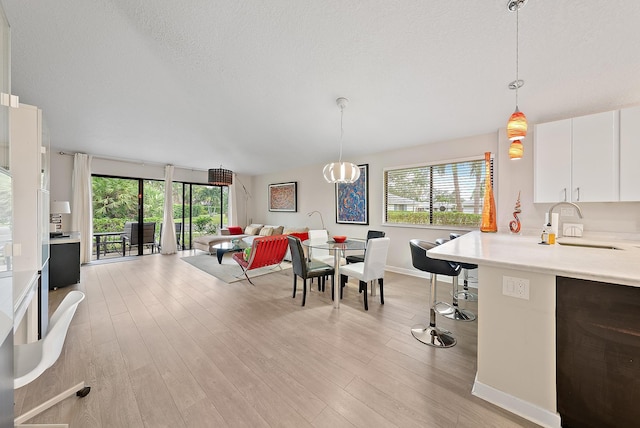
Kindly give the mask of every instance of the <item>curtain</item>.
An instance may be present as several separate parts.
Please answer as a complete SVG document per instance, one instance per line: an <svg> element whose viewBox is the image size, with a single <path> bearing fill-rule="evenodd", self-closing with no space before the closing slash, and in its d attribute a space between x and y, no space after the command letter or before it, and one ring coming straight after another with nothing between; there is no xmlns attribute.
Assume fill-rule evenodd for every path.
<svg viewBox="0 0 640 428"><path fill-rule="evenodd" d="M228 187L229 191L228 198L228 226L238 226L238 202L237 191L239 185L237 181L237 176L238 175L234 174L234 179L232 184Z"/></svg>
<svg viewBox="0 0 640 428"><path fill-rule="evenodd" d="M72 189L73 195L71 212L72 218L71 217L72 230L80 232L80 260L82 264L90 262L92 253L93 239L92 191L91 168L92 156L77 152L74 156L74 163L72 181Z"/></svg>
<svg viewBox="0 0 640 428"><path fill-rule="evenodd" d="M174 220L173 217L173 179L174 165L165 165L165 187L164 210L162 231L160 240L161 250L161 254L173 254L177 253L177 243Z"/></svg>

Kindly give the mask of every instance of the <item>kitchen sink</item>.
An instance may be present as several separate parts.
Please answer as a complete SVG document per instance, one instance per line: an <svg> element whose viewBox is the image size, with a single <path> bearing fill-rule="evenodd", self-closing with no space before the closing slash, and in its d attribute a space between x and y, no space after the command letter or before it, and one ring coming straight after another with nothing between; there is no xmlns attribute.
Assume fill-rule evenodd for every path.
<svg viewBox="0 0 640 428"><path fill-rule="evenodd" d="M596 248L601 249L618 250L622 250L622 249L613 245L609 244L601 244L587 243L565 242L557 241L558 245L569 246L581 247L588 248Z"/></svg>

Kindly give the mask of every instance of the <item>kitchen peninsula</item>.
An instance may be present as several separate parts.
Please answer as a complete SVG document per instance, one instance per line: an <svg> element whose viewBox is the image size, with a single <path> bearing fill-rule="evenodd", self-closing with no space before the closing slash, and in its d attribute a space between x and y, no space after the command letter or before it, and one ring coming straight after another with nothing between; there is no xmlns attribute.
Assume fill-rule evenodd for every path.
<svg viewBox="0 0 640 428"><path fill-rule="evenodd" d="M611 419L604 426L612 426L638 416L638 406L629 403L638 402L640 392L640 322L640 243L621 241L592 241L582 238L562 238L557 245L541 245L539 237L473 231L427 252L433 258L478 264L478 362L473 394L544 426L557 427L568 421L580 427L580 418L597 418L599 413ZM606 381L615 380L615 384L598 383L600 372ZM575 368L582 369L584 376L570 372ZM579 394L592 389L594 393L584 397ZM571 400L577 398L579 402L577 410ZM585 344L591 347L586 350L579 347Z"/></svg>

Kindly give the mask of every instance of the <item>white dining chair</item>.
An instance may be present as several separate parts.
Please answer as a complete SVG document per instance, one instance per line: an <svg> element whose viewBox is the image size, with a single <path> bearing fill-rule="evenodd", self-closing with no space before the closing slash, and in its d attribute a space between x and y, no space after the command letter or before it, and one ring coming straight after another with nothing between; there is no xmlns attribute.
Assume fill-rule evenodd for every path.
<svg viewBox="0 0 640 428"><path fill-rule="evenodd" d="M384 305L383 282L390 239L386 238L373 238L368 241L364 258L364 262L353 263L340 267L340 293L342 298L342 289L346 284L348 277L353 277L359 280L359 293L364 292L364 309L368 311L368 302L367 291L368 283L377 279L379 285L380 297L380 303ZM373 283L371 288L375 287L375 283Z"/></svg>
<svg viewBox="0 0 640 428"><path fill-rule="evenodd" d="M334 255L332 255L328 249L312 248L314 249L310 249L310 260L316 261L328 264L331 266L334 266ZM329 239L327 230L309 230L309 239L314 240L327 242ZM343 257L340 257L340 265L345 265L347 260Z"/></svg>
<svg viewBox="0 0 640 428"><path fill-rule="evenodd" d="M34 342L14 346L14 390L30 383L36 379L56 362L61 353L69 326L79 304L85 297L83 292L75 290L67 294L50 319L48 330L44 338ZM83 381L39 405L14 419L15 426L23 426L21 424L48 409L63 400L75 394L80 397L84 397L90 392L90 388ZM39 424L38 427L68 427L68 424Z"/></svg>

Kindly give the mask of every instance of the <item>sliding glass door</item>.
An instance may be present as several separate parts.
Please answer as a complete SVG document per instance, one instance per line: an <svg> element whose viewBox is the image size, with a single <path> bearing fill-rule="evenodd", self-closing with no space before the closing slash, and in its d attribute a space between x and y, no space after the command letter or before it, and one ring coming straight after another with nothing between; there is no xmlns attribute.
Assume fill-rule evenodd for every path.
<svg viewBox="0 0 640 428"><path fill-rule="evenodd" d="M159 249L164 209L164 181L93 175L94 259L133 254L141 255L155 252ZM173 217L178 245L178 249L190 249L193 238L201 235L216 234L219 228L228 225L228 187L213 186L191 183L174 182L172 190L173 206ZM137 236L130 235L137 232Z"/></svg>

